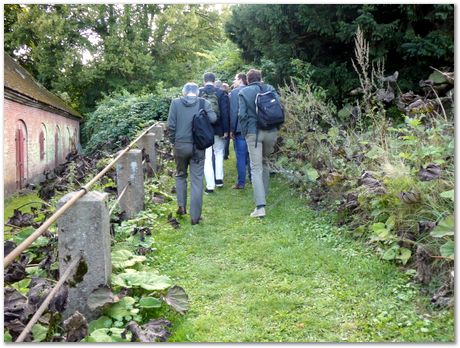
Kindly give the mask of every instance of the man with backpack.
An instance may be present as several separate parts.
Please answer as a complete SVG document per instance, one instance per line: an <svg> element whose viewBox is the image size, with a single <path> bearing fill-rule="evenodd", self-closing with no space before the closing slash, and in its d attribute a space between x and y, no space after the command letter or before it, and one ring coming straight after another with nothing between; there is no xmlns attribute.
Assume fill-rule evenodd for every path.
<svg viewBox="0 0 460 348"><path fill-rule="evenodd" d="M174 155L176 166L176 173L175 177L176 185L176 193L178 205L177 215L186 215L187 189L187 175L188 167L190 167L191 196L190 203L190 213L192 225L198 224L201 218L203 194L203 179L205 155L205 150L199 148L196 142L195 132L194 127L196 118L204 114L209 118L209 122L214 123L217 118L209 102L203 99L198 97L199 89L198 85L194 83L188 83L183 86L182 92L183 96L172 101L169 110L168 121L169 139L174 147Z"/></svg>
<svg viewBox="0 0 460 348"><path fill-rule="evenodd" d="M269 187L269 169L268 167L269 155L273 153L275 143L277 139L279 129L284 120L284 113L280 102L279 97L274 88L270 85L262 83L262 75L260 70L250 69L247 74L248 86L239 91L239 110L238 117L242 133L245 137L247 143L250 159L253 191L253 195L256 206L255 210L249 215L252 217L264 217L266 213L265 209L267 196Z"/></svg>
<svg viewBox="0 0 460 348"><path fill-rule="evenodd" d="M234 189L244 189L246 181L246 167L248 171L249 180L251 181L251 176L249 156L246 140L241 131L241 126L238 121L239 103L239 97L238 95L241 90L247 86L247 78L245 73L240 73L235 75L235 78L233 84L234 89L230 93L230 136L233 141L234 150L235 152L237 172L237 181L233 188Z"/></svg>
<svg viewBox="0 0 460 348"><path fill-rule="evenodd" d="M206 193L214 192L215 187L222 187L224 175L223 166L225 143L229 135L229 104L227 95L221 90L214 86L215 80L215 74L208 72L203 75L204 86L200 88L199 96L210 102L213 110L217 116L217 120L213 125L215 134L214 145L206 149L205 158L204 172L206 183ZM213 165L213 156L214 154L215 166L215 169Z"/></svg>

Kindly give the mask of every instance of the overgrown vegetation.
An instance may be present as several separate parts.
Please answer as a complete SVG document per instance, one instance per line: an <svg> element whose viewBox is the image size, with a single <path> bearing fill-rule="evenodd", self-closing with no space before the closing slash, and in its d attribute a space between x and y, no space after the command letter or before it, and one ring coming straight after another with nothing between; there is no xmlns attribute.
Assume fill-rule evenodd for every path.
<svg viewBox="0 0 460 348"><path fill-rule="evenodd" d="M403 266L416 272L416 279L428 288L435 305L453 305L454 212L454 126L452 93L453 77L451 73L434 70L429 79L419 82L424 89L424 95L417 95L412 92L402 93L397 83L398 75L383 76L382 61L379 66L369 60L369 46L358 29L356 41L356 60L353 64L359 76L363 97L339 111L329 101L324 90L313 83L307 66L302 77L293 79L291 84L280 89L286 109L287 121L283 129L274 170L282 172L298 187L314 206L337 211L337 222L351 227L354 236L367 242L382 259L394 261Z"/></svg>
<svg viewBox="0 0 460 348"><path fill-rule="evenodd" d="M182 287L175 285L173 280L160 272L154 255L157 251L155 237L160 230L170 231L181 226L170 215L176 208L172 198L165 190L170 190L171 148L164 146L158 149L160 162L158 167L161 172L146 182L145 209L134 219L121 221L122 214L117 207L111 218L112 226L112 287L100 287L90 295L87 306L101 314L98 318L89 322L80 314L76 313L67 320L62 322L68 291L66 284L53 299L44 314L26 337L25 341L42 342L122 342L137 341L144 342L167 341L172 323L167 319L173 312L184 313L188 310L188 295ZM4 333L5 341L13 341L17 338L52 288L59 276L59 266L56 228L52 227L40 237L10 265L4 271L5 288L4 293L5 329ZM108 159L92 161L82 156L75 156L64 165L56 169L54 178L45 183L48 204L34 197L38 203L17 207L7 221L10 229L5 235L5 256L26 238L54 211L59 198L65 191L56 196L56 186L66 183L68 191L78 187L75 181L79 174L75 168L84 170L87 176L97 171ZM117 192L112 170L93 188L100 191ZM108 206L116 204L112 198ZM15 200L10 200L8 204L14 204Z"/></svg>

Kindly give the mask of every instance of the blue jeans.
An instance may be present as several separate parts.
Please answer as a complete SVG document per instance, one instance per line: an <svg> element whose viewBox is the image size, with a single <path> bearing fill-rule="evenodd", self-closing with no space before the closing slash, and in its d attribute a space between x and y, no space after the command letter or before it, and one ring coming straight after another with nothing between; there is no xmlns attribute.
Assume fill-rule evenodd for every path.
<svg viewBox="0 0 460 348"><path fill-rule="evenodd" d="M234 138L233 142L236 159L236 164L237 168L238 178L237 184L244 187L245 186L246 172L246 166L248 170L249 181L251 181L251 173L249 155L248 149L246 141L244 137L240 132Z"/></svg>

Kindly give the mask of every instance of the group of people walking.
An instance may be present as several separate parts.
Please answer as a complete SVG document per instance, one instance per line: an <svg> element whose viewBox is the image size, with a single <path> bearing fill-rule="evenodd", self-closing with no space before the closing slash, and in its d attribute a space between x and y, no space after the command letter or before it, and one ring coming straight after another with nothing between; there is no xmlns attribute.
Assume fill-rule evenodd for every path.
<svg viewBox="0 0 460 348"><path fill-rule="evenodd" d="M226 156L226 147L232 139L236 158L237 178L233 188L238 190L246 188L246 170L253 189L253 195L256 207L250 216L262 218L266 215L265 208L269 185L269 178L268 157L273 152L278 132L278 128L266 130L258 129L257 124L256 95L262 91L272 91L279 98L272 86L262 83L262 75L260 70L252 69L246 73L237 73L232 85L233 89L228 93L228 85L216 83L216 75L208 72L203 75L203 84L201 88L196 84L191 82L184 84L182 91L182 96L173 100L170 107L168 118L169 139L174 146L174 155L176 166L176 191L178 207L177 215L187 215L186 205L187 201L187 179L189 170L191 191L190 200L190 215L192 225L199 223L201 219L203 197L203 193L213 194L217 188L224 186L224 167L223 163ZM204 150L197 149L193 140L193 117L198 114L200 106L200 99L204 99L204 109L213 127L214 133L214 144ZM207 183L203 191L203 177Z"/></svg>

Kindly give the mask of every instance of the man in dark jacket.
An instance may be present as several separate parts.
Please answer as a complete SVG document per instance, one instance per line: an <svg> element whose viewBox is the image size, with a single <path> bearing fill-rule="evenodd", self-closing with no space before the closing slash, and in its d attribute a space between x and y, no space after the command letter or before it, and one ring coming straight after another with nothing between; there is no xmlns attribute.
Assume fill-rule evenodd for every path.
<svg viewBox="0 0 460 348"><path fill-rule="evenodd" d="M247 74L248 86L242 89L239 93L239 121L242 133L245 137L247 143L251 165L252 184L254 193L253 194L256 206L255 210L249 215L252 217L265 217L266 197L268 193L269 185L269 169L268 167L269 155L273 152L278 133L278 128L266 130L257 129L257 117L255 101L257 94L261 92L272 91L276 93L273 87L267 84L262 84L262 76L260 70L250 69ZM279 98L277 94L275 98Z"/></svg>
<svg viewBox="0 0 460 348"><path fill-rule="evenodd" d="M217 105L215 107L220 110L214 110L218 116L217 122L213 125L215 134L214 145L205 150L205 162L204 173L206 181L206 191L204 192L210 193L214 191L215 187L222 187L224 178L223 163L225 146L225 142L229 135L229 103L227 95L221 90L214 86L215 76L212 72L203 74L204 86L200 88L199 96L207 98L213 95L217 96ZM215 161L215 172L214 170L212 158L214 153Z"/></svg>
<svg viewBox="0 0 460 348"><path fill-rule="evenodd" d="M244 189L246 180L246 166L248 169L249 180L251 181L251 176L249 156L246 140L241 131L241 126L238 120L239 103L238 94L247 84L246 74L240 73L235 76L233 84L234 88L230 94L230 136L233 142L236 160L237 174L238 175L237 182L233 187L233 189Z"/></svg>
<svg viewBox="0 0 460 348"><path fill-rule="evenodd" d="M190 166L191 197L190 204L191 225L198 224L201 217L203 188L203 176L204 168L205 150L196 149L193 142L192 124L194 115L198 114L199 108L199 100L198 96L199 90L198 86L194 83L186 83L182 89L183 96L172 101L169 109L168 122L169 138L174 147L174 154L176 166L176 193L178 205L177 215L186 215L187 189L187 175L188 167ZM209 102L204 100L204 108L212 124L216 121L216 115Z"/></svg>

